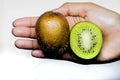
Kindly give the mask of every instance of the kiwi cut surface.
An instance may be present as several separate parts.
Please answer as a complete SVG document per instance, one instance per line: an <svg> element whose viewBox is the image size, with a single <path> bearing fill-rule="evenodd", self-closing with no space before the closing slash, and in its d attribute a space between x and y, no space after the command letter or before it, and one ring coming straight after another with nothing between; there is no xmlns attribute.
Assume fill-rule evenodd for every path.
<svg viewBox="0 0 120 80"><path fill-rule="evenodd" d="M65 52L66 51L69 44L69 33L70 33L69 29L69 25L66 18L61 14L56 12L49 11L47 12L46 12L40 16L37 22L36 27L36 33L38 42L40 46L40 50L41 49L45 52L45 56L48 57L52 57L52 56L56 57L58 56L56 55L61 56L57 54L61 54Z"/></svg>
<svg viewBox="0 0 120 80"><path fill-rule="evenodd" d="M70 46L73 52L79 57L83 59L91 59L97 56L99 53L101 49L103 40L102 35L102 33L98 26L95 24L90 22L84 21L85 22L80 22L74 25L70 33Z"/></svg>

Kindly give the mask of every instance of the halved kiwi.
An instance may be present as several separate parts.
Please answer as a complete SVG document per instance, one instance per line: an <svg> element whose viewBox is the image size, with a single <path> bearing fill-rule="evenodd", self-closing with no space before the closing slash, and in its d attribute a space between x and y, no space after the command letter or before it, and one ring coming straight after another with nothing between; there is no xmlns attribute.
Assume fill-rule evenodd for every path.
<svg viewBox="0 0 120 80"><path fill-rule="evenodd" d="M99 27L95 24L90 22L84 21L85 22L80 22L74 25L70 33L70 46L73 52L79 57L83 59L91 59L97 56L99 53L101 49L103 40L102 35L102 33Z"/></svg>

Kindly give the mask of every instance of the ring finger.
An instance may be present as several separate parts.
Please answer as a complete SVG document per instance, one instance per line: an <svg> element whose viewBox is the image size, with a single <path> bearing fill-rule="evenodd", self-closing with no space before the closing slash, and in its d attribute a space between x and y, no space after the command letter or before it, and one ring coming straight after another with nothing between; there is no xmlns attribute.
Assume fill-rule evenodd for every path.
<svg viewBox="0 0 120 80"><path fill-rule="evenodd" d="M36 39L32 40L20 39L16 40L15 43L16 47L23 49L34 49L32 50L36 49L39 49L39 47L38 43Z"/></svg>

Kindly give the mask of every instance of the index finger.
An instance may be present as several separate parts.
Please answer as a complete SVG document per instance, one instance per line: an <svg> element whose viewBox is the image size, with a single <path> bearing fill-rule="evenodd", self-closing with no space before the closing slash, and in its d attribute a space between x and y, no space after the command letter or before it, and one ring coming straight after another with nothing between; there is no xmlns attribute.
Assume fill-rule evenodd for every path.
<svg viewBox="0 0 120 80"><path fill-rule="evenodd" d="M13 22L13 26L16 27L23 27L21 26L26 27L35 27L38 17L25 17L17 19Z"/></svg>

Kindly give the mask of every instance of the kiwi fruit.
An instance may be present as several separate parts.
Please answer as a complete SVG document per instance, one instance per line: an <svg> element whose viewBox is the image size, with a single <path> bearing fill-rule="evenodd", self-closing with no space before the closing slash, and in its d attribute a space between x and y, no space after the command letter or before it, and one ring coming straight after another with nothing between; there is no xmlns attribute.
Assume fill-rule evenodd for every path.
<svg viewBox="0 0 120 80"><path fill-rule="evenodd" d="M38 42L40 46L40 50L41 49L45 52L45 56L48 57L56 57L56 58L63 54L67 49L69 44L69 36L70 32L69 29L69 25L66 18L60 13L49 11L47 12L46 12L40 16L36 24L36 34Z"/></svg>
<svg viewBox="0 0 120 80"><path fill-rule="evenodd" d="M95 58L99 53L101 49L103 40L102 36L102 32L99 27L95 24L91 22L83 21L84 22L79 22L73 26L73 27L70 33L70 46L72 50L75 54L76 55L80 58L82 59L86 59L86 60Z"/></svg>

